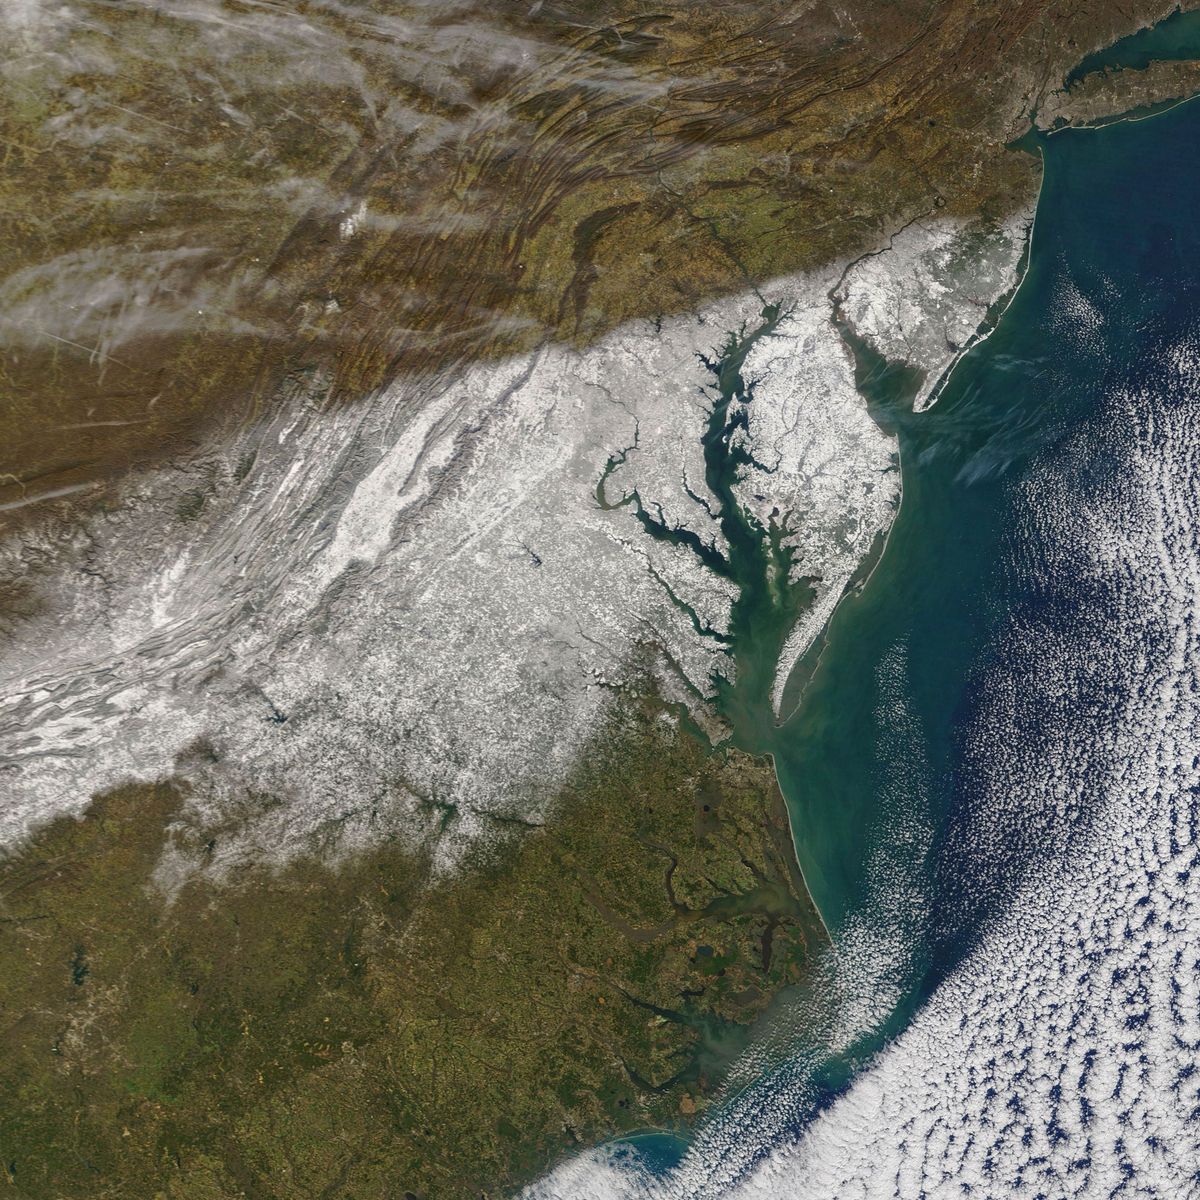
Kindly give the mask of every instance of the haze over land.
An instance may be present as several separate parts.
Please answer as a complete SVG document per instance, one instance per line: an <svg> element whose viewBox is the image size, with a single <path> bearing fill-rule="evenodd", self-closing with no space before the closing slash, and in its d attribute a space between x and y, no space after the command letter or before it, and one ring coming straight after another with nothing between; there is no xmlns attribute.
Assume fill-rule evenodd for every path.
<svg viewBox="0 0 1200 1200"><path fill-rule="evenodd" d="M922 409L1016 286L1039 180L1036 158L1005 146L1030 125L1177 95L1192 67L1059 86L1082 56L1170 10L1168 5L907 3L635 7L252 0L24 0L3 6L0 226L0 822L7 1108L0 1107L0 1161L23 1194L222 1196L509 1194L571 1151L618 1132L698 1123L767 1062L765 1016L823 988L875 1031L904 999L904 987L846 991L847 936L815 907L789 842L788 811L747 714L767 729L797 694L793 669L880 550L900 504L899 437L867 386L890 362ZM762 1146L750 1140L704 1184L731 1181Z"/></svg>

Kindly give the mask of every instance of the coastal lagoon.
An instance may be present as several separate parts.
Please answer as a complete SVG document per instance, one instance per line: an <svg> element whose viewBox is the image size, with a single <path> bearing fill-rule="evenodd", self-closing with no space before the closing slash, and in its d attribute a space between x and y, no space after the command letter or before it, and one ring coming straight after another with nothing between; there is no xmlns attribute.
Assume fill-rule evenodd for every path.
<svg viewBox="0 0 1200 1200"><path fill-rule="evenodd" d="M1195 524L1179 524L1200 484L1190 438L1200 403L1200 105L1190 102L1151 119L1055 133L1035 143L1046 167L1027 273L995 329L961 361L933 409L913 413L911 376L862 359L859 380L878 420L899 435L904 499L884 552L863 586L843 600L814 656L799 709L769 736L803 869L835 943L820 989L781 1005L757 1065L776 1063L712 1117L677 1166L652 1170L637 1154L572 1172L572 1188L715 1196L754 1169L763 1194L895 1195L898 1177L873 1174L871 1152L902 1164L931 1158L905 1118L904 1100L857 1145L841 1145L834 1128L821 1155L770 1164L825 1108L879 1095L877 1077L944 1008L939 1000L1005 957L997 933L1018 922L1027 961L1071 961L1054 938L1087 925L1096 901L1063 885L1077 862L1131 855L1147 874L1121 876L1131 907L1153 909L1166 935L1137 958L1149 976L1186 956L1189 864L1163 892L1156 852L1130 850L1163 832L1121 825L1128 764L1146 754L1158 764L1139 809L1171 824L1165 856L1186 859L1195 835L1194 791L1180 788L1165 743L1190 726L1195 591L1186 583L1200 551ZM950 1095L966 1070L989 1118L976 1128L977 1106L961 1114L958 1167L942 1183L975 1176L990 1195L1003 1169L1007 1195L1088 1194L1115 1170L1165 1195L1188 1174L1186 1142L1155 1150L1155 1129L1190 1129L1186 1097L1166 1086L1149 1095L1132 1078L1098 1101L1087 1070L1040 1085L966 1045L959 1062L934 1064L935 1085ZM1176 989L1154 977L1130 985L1142 1000L1131 1024L1108 1025L1089 1011L1123 989L1117 976L1101 991L1087 968L1042 995L1024 979L979 1001L976 1023L1026 1005L1015 1026L1027 1035L1048 1012L1064 1014L1048 1027L1064 1062L1129 1056L1131 1042L1106 1042L1118 1027L1135 1043L1147 1028L1168 1039L1185 1035ZM1100 1109L1103 1102L1119 1112L1150 1105L1141 1157ZM1137 940L1115 917L1085 947L1091 965ZM990 1114L1007 1106L1011 1119L993 1128ZM1030 1157L1028 1147L1045 1142L1056 1154ZM1041 909L1048 895L1061 909L1051 921ZM1146 486L1146 462L1166 461ZM1148 742L1127 742L1141 721ZM1075 1136L1061 1110L1075 1106Z"/></svg>

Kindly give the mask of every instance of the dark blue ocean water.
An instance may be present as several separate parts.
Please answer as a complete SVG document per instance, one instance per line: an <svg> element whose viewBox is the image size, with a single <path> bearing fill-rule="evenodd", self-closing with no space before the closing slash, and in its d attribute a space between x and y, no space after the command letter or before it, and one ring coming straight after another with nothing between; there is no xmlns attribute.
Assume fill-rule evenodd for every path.
<svg viewBox="0 0 1200 1200"><path fill-rule="evenodd" d="M1092 827L1104 764L1083 737L1064 768L1060 731L1111 725L1122 701L1109 676L1090 670L1088 647L1121 636L1116 574L1062 571L1061 526L1051 533L1032 502L1045 505L1047 468L1052 467L1054 505L1097 512L1129 467L1122 408L1113 395L1154 397L1161 406L1196 402L1163 377L1170 349L1200 343L1200 100L1145 119L1027 138L1024 151L1043 155L1044 176L1027 274L994 332L959 364L933 410L911 412L911 380L864 360L860 383L880 422L899 435L904 499L884 553L864 588L837 608L799 710L769 737L806 878L832 933L835 948L815 989L785 999L742 1091L701 1130L683 1165L690 1178L733 1179L755 1159L803 1129L956 969L996 918L1010 911L1021 882L1071 853ZM1070 777L1009 795L996 791L996 764L1009 755L1033 762L1057 740L1053 769ZM652 1138L642 1163L663 1181L671 1178L681 1146ZM1021 744L988 741L992 726ZM1154 657L1153 632L1141 631L1146 656Z"/></svg>
<svg viewBox="0 0 1200 1200"><path fill-rule="evenodd" d="M1144 70L1156 61L1186 61L1200 58L1200 11L1184 11L1177 9L1171 16L1122 39L1111 46L1086 56L1066 78L1065 83L1068 89L1084 78L1099 71Z"/></svg>
<svg viewBox="0 0 1200 1200"><path fill-rule="evenodd" d="M1145 120L1048 135L1036 147L1046 165L1027 276L994 333L962 361L934 409L915 415L904 387L865 380L881 418L899 432L904 500L883 557L863 591L839 606L800 711L779 731L772 746L803 865L839 948L830 967L829 1011L798 997L782 1057L702 1132L692 1158L734 1173L776 1141L794 1135L843 1088L964 958L993 918L1007 911L1023 878L1070 854L1096 816L1087 784L1102 768L1083 740L1069 765L1071 804L1054 803L1052 784L1007 797L986 784L1005 754L1032 756L1059 731L1113 720L1120 700L1109 679L1089 672L1087 645L1120 635L1112 577L1050 569L1061 558L1060 531L1044 538L1031 506L1032 480L1054 463L1055 504L1096 508L1128 467L1116 394L1150 394L1174 403L1162 377L1168 348L1200 341L1200 101ZM1047 647L1074 644L1076 669L1039 680L1038 640ZM1004 728L1020 730L1021 746L987 743L988 707L1003 701L1012 710ZM997 695L1011 680L1018 641L1028 686L1017 696ZM874 996L881 1002L854 1027L853 1009ZM1086 456L1068 453L1086 427Z"/></svg>
<svg viewBox="0 0 1200 1200"><path fill-rule="evenodd" d="M837 939L866 928L879 933L880 953L905 948L885 977L896 989L889 1016L864 1030L860 1040L806 1064L812 1103L794 1108L791 1129L802 1126L962 960L992 917L1005 911L1023 877L1071 851L1096 814L1085 800L1063 807L1035 794L1007 799L982 785L982 775L1007 748L979 742L995 678L1011 679L1014 628L1082 646L1077 672L1037 685L1037 660L1023 664L1034 685L1014 700L1024 756L1066 723L1104 722L1118 704L1109 682L1088 677L1086 641L1112 636L1116 599L1110 578L1066 575L1047 566L1060 547L1041 541L1026 484L1085 424L1095 427L1086 458L1056 468L1061 505L1092 505L1127 467L1113 393L1170 395L1161 380L1167 348L1200 341L1200 101L1145 120L1056 133L1039 140L1045 171L1028 273L995 332L960 364L936 407L920 415L905 408L904 389L875 388L879 416L899 431L904 500L883 558L862 593L845 601L833 617L823 655L800 708L773 745L804 868ZM743 1131L798 1083L794 1063L742 1098L735 1122ZM1084 745L1070 766L1072 793L1087 796L1088 772L1099 771Z"/></svg>
<svg viewBox="0 0 1200 1200"><path fill-rule="evenodd" d="M861 906L881 903L868 862L917 819L933 833L925 861L909 863L929 903L930 923L912 930L926 941L933 978L951 966L979 923L1041 855L1062 853L1078 830L1033 813L977 812L973 763L964 755L962 730L974 723L979 694L1006 651L1005 631L1015 619L1069 627L1083 609L1077 587L1048 586L1026 515L1023 479L1094 411L1117 384L1136 392L1159 370L1154 352L1191 334L1200 314L1200 105L1193 102L1149 120L1054 134L1042 140L1045 172L1028 272L997 330L960 364L937 406L922 415L898 407L885 414L900 434L904 500L883 559L860 596L847 598L832 620L825 654L800 711L776 746L777 764L795 818L797 844L827 848L828 856L812 873L827 880L823 904L836 925ZM1122 464L1101 445L1073 484L1093 489ZM1106 698L1079 691L1071 703L1102 706ZM1099 592L1088 603L1098 612L1108 600Z"/></svg>

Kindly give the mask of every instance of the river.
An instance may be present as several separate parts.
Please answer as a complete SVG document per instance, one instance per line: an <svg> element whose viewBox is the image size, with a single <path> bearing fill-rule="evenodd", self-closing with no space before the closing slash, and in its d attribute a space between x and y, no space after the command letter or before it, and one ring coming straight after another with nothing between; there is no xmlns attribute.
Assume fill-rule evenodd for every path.
<svg viewBox="0 0 1200 1200"><path fill-rule="evenodd" d="M996 329L963 359L931 411L911 411L912 378L863 360L860 383L879 421L899 435L904 499L884 552L864 585L840 604L811 663L800 708L752 747L771 751L790 811L798 856L836 947L815 988L784 1000L736 1092L676 1163L635 1154L572 1186L571 1195L644 1189L666 1195L717 1195L756 1168L762 1195L942 1195L874 1176L870 1149L896 1163L930 1153L910 1137L921 1112L905 1114L907 1083L886 1070L918 1038L951 1037L944 999L981 974L1002 981L1006 942L1028 941L1030 961L1070 962L1059 931L1089 926L1098 903L1071 872L1094 859L1101 876L1115 853L1154 863L1163 837L1177 855L1195 840L1195 794L1149 780L1136 822L1124 806L1126 768L1145 748L1125 736L1143 724L1166 781L1176 749L1190 760L1191 637L1197 596L1187 585L1145 590L1162 575L1187 579L1200 555L1200 530L1184 521L1200 478L1187 435L1200 405L1200 102L1145 119L1028 138L1025 147L1044 156L1044 175L1028 269ZM1089 1132L1071 1140L1058 1110L1088 1079L1059 1080L1041 1112L1035 1083L1006 1073L1000 1056L972 1061L985 1032L963 1033L962 1062L937 1065L924 1114L962 1090L956 1071L974 1071L965 1094L988 1098L939 1116L972 1146L987 1126L1003 1148L976 1163L987 1195L1092 1194L1132 1134L1100 1146ZM1084 968L1048 1000L1021 975L1006 995L1000 982L972 1018L981 1028L1028 1003L1013 1038L1035 1038L1038 1004L1075 1013L1096 1044L1079 1048L1069 1023L1047 1035L1059 1055L1119 1056L1130 1049L1088 1006L1103 1005ZM1176 891L1160 888L1157 866L1123 880L1135 906L1156 903L1175 935L1135 960L1177 962L1186 951L1187 871ZM895 1113L842 1145L830 1123L878 1086L898 1092ZM1037 1187L1021 1171L998 1178L1034 1144L1067 1142L1082 1191L1044 1167ZM1157 1165L1147 1150L1149 1194L1178 1194L1184 1140ZM1162 1088L1150 1098L1151 1126L1193 1128L1181 1095ZM777 631L768 621L759 646L753 625L736 626L738 663L776 645ZM1142 990L1163 1000L1137 1024L1173 1030L1172 990L1149 980ZM779 1152L807 1130L829 1142L819 1159ZM1085 1115L1106 1103L1128 1110L1119 1082L1111 1100L1082 1099ZM1133 935L1116 919L1105 927L1125 945ZM1170 464L1143 486L1158 453ZM920 1080L928 1065L915 1060L904 1069ZM993 1127L995 1110L1021 1116ZM743 611L758 612L763 600L751 594ZM746 704L729 712L746 729ZM1155 831L1156 812L1175 832ZM758 564L759 591L771 578Z"/></svg>

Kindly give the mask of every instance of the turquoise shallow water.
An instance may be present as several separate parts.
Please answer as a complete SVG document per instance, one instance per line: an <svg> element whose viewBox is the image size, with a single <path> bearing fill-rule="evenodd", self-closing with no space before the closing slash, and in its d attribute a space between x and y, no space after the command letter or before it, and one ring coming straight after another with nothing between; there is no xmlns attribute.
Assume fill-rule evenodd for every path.
<svg viewBox="0 0 1200 1200"><path fill-rule="evenodd" d="M1083 427L1111 418L1105 406L1116 388L1138 393L1165 347L1200 338L1200 100L1150 118L1027 138L1022 145L1044 157L1044 178L1028 271L994 332L961 361L932 411L911 412L912 380L903 371L863 360L860 384L881 424L898 434L904 500L883 554L861 591L846 597L833 616L799 708L779 727L763 720L761 670L743 672L747 683L722 697L745 746L773 753L805 877L834 937L835 951L811 993L785 998L748 1085L702 1128L684 1168L730 1179L778 1140L796 1134L892 1038L970 951L993 916L1008 909L1020 881L1050 859L1066 856L1091 825L1087 804L1061 812L1034 796L1021 805L1000 805L981 783L980 756L1007 753L978 734L1010 657L1013 629L1041 629L1049 640L1094 637L1113 598L1090 579L1061 580L1042 568L1043 545L1029 507L1030 482ZM778 605L770 603L763 555L746 554L735 576L745 595L731 650L741 670L779 653ZM1086 669L1061 695L1010 699L1035 750L1042 728L1062 728L1082 713L1102 713L1111 698L1100 685L1090 691ZM1087 458L1063 475L1061 504L1085 503L1122 465L1100 436ZM1190 21L1169 26L1175 57L1192 57ZM644 1164L670 1177L675 1149ZM1090 765L1084 752L1072 768L1086 784ZM713 458L713 470L736 469Z"/></svg>
<svg viewBox="0 0 1200 1200"><path fill-rule="evenodd" d="M1047 583L1036 522L1030 518L1027 483L1085 423L1096 421L1115 388L1137 393L1163 346L1193 340L1200 322L1200 101L1151 119L1053 134L1040 141L1046 171L1028 273L995 332L962 361L934 410L916 415L905 407L906 388L884 378L873 391L881 418L895 425L900 439L905 497L886 550L865 588L838 607L800 710L775 735L773 750L806 876L837 941L864 927L878 936L882 955L901 949L887 975L890 1008L836 1050L816 1044L802 1028L792 1044L797 1057L741 1099L727 1120L741 1128L768 1127L782 1095L807 1097L789 1119L794 1130L906 1024L914 1010L959 963L993 914L1005 910L1023 876L1051 857L1067 855L1091 823L1087 805L1063 813L1034 797L1022 807L999 807L979 784L980 720L1008 657L1011 629L1037 627L1054 639L1091 638L1112 598L1087 579ZM1062 694L1022 714L1031 740L1087 712L1102 712L1111 698L1102 687L1091 692L1085 670ZM1061 503L1082 502L1122 466L1101 438L1089 458L1066 475ZM873 982L869 973L842 982L850 989ZM1082 776L1091 768L1083 755L1072 768ZM1005 754L984 740L983 754Z"/></svg>
<svg viewBox="0 0 1200 1200"><path fill-rule="evenodd" d="M1070 854L1090 828L1095 809L1087 803L1057 806L1048 787L1008 798L987 784L1010 747L989 741L989 705L1010 705L1026 757L1071 728L1102 722L1117 705L1108 683L1088 671L1087 639L1116 635L1114 593L1098 580L1047 568L1061 548L1040 526L1031 499L1053 476L1059 504L1092 508L1124 466L1118 394L1157 394L1168 347L1200 343L1200 101L1149 119L1050 135L1031 143L1044 157L1045 173L1028 271L994 333L961 361L932 411L914 415L907 403L911 383L894 370L862 381L880 420L897 430L905 497L884 553L864 588L838 607L799 710L767 737L792 815L798 854L835 941L811 988L783 998L740 1078L742 1086L704 1125L677 1165L659 1146L627 1167L633 1193L663 1195L717 1196L775 1147L799 1135L911 1021L914 1014L980 941L992 917L1008 911L1021 880ZM1081 665L1072 677L1038 682L1036 660L1009 670L1018 642L1028 650L1030 629ZM1083 736L1067 790L1087 797L1093 764ZM1088 455L1075 462L1069 449L1086 428ZM787 1178L783 1195L809 1194L804 1178ZM1004 691L1022 673L1033 680L1025 695ZM743 629L742 656L754 651L753 625Z"/></svg>
<svg viewBox="0 0 1200 1200"><path fill-rule="evenodd" d="M825 649L799 712L778 732L773 749L810 886L831 927L838 930L856 912L888 901L878 893L871 861L907 868L913 890L927 898L930 924L910 931L938 956L968 938L973 924L1003 897L1035 854L1027 830L1011 830L1005 861L973 862L963 831L971 803L969 766L962 761L960 735L1014 611L1051 609L1058 598L1041 594L1010 565L1026 551L1012 542L1020 523L1021 481L1088 414L1110 381L1114 351L1092 356L1063 347L1057 317L1065 298L1125 288L1135 299L1102 316L1104 340L1116 341L1136 364L1138 341L1149 327L1190 316L1200 245L1194 214L1200 191L1200 104L1193 102L1151 120L1055 134L1043 140L1045 172L1029 272L997 330L961 363L938 404L924 415L905 410L902 388L889 411L886 393L876 397L900 435L904 499L884 555L861 594L846 598L830 623Z"/></svg>

